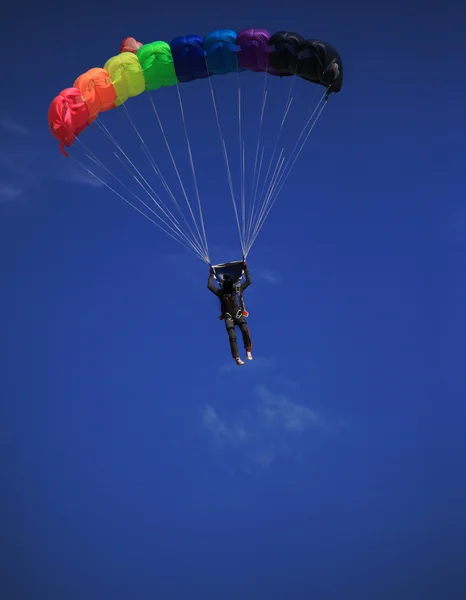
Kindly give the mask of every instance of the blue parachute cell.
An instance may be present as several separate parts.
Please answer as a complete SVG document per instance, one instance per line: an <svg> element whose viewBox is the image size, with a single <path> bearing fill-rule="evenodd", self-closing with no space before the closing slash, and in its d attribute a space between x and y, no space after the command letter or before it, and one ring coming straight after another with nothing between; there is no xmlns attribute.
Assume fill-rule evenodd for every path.
<svg viewBox="0 0 466 600"><path fill-rule="evenodd" d="M176 75L180 82L189 82L198 79L203 79L209 77L209 72L207 67L204 47L202 37L195 35L188 35L175 38L170 42L170 46L173 58Z"/></svg>

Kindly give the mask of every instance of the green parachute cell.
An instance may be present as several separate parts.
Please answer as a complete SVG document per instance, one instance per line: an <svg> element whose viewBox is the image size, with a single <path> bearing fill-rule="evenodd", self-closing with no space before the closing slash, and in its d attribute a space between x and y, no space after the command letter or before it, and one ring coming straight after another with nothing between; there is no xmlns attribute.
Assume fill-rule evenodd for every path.
<svg viewBox="0 0 466 600"><path fill-rule="evenodd" d="M157 41L152 43L146 44L139 48L137 52L137 57L141 65L143 74L145 81L147 90L155 90L161 87L177 85L178 81L175 70L171 49L168 43L161 41Z"/></svg>

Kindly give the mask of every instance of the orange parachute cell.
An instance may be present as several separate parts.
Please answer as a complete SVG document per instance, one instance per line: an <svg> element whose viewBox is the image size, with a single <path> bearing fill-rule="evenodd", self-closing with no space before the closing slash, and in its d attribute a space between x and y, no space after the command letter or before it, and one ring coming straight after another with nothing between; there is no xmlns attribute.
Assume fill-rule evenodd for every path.
<svg viewBox="0 0 466 600"><path fill-rule="evenodd" d="M89 114L87 106L79 89L75 88L66 88L51 102L48 112L48 123L53 136L60 142L59 145L60 150L65 156L69 156L64 149L64 146L70 146L77 136L88 126Z"/></svg>
<svg viewBox="0 0 466 600"><path fill-rule="evenodd" d="M135 54L137 53L137 51L143 44L137 41L135 38L131 37L126 37L123 41L120 48L120 53L125 52L131 52Z"/></svg>
<svg viewBox="0 0 466 600"><path fill-rule="evenodd" d="M78 77L74 83L74 87L80 91L87 105L89 115L88 124L92 123L100 112L106 111L115 107L116 93L109 74L102 68L92 68L85 73Z"/></svg>

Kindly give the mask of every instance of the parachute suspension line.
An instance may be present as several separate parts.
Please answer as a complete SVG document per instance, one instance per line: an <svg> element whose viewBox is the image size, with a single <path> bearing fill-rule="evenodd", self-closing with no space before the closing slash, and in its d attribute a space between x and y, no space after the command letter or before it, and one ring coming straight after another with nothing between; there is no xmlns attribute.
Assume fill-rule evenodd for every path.
<svg viewBox="0 0 466 600"><path fill-rule="evenodd" d="M282 173L283 166L285 162L285 157L283 156L284 150L282 148L277 162L277 166L275 170L271 181L270 182L254 227L254 229L251 235L248 248L252 247L254 241L257 236L256 232L261 229L266 215L268 215L268 210L269 204L272 194L276 187L278 180Z"/></svg>
<svg viewBox="0 0 466 600"><path fill-rule="evenodd" d="M186 236L177 226L175 221L174 223L175 227L179 230L179 234L167 223L149 206L131 190L107 167L103 163L85 144L79 137L77 140L84 149L84 153L89 159L108 173L112 177L124 188L128 191L147 208L151 212L168 227L178 235ZM123 161L119 155L115 153L110 145L110 148L115 157L119 160L122 165L139 184L138 180ZM140 184L148 195L150 195L144 187ZM167 218L169 218L167 214Z"/></svg>
<svg viewBox="0 0 466 600"><path fill-rule="evenodd" d="M203 233L205 248L205 254L208 259L209 256L208 245L207 240L202 209L196 175L193 158L192 155L191 146L188 134L186 122L184 112L179 83L176 84L179 103L185 134L190 162L196 194L198 202L199 213L200 217L201 225Z"/></svg>
<svg viewBox="0 0 466 600"><path fill-rule="evenodd" d="M167 137L161 120L153 100L152 94L149 95L150 100L153 110L158 122L159 127L163 137L175 171L182 191L187 205L195 226L200 239L201 241L201 235L187 194L175 160ZM185 221L186 222L184 215L179 207L178 207ZM186 223L189 229L191 230L190 226ZM192 232L193 237L195 237L194 233Z"/></svg>
<svg viewBox="0 0 466 600"><path fill-rule="evenodd" d="M204 254L200 248L188 238L186 234L180 227L176 219L170 212L165 210L151 193L143 184L141 180L135 175L122 158L112 147L111 149L112 153L131 176L149 197L152 201L161 211L165 216L173 225L173 227L170 226L133 192L124 184L107 168L99 161L98 161L103 168L134 196L147 208L168 227L172 230L177 229L176 233L186 240L201 257ZM143 180L146 181L140 173L104 124L97 117L96 122L100 130L117 148ZM151 186L146 182L147 188ZM153 194L158 198L157 194Z"/></svg>
<svg viewBox="0 0 466 600"><path fill-rule="evenodd" d="M246 233L246 239L249 239L252 226L252 219L254 212L259 178L256 182L257 166L261 136L264 116L267 99L267 86L268 74L267 69L264 72L264 80L262 104L260 116L259 129L254 162L254 167L251 188L251 192L252 202L250 206L248 222ZM264 149L263 147L260 161L259 174L261 169Z"/></svg>
<svg viewBox="0 0 466 600"><path fill-rule="evenodd" d="M284 152L284 148L282 148L280 154L278 158L276 167L275 168L273 174L263 201L262 206L257 219L256 224L257 225L261 219L267 207L268 200L275 187L277 181L280 175L285 161Z"/></svg>
<svg viewBox="0 0 466 600"><path fill-rule="evenodd" d="M174 196L172 199L177 207L184 222L188 230L192 237L193 242L200 248L202 248L202 241L199 237L199 240L197 239L184 214L181 210ZM161 173L159 168L156 164L152 157L152 156L145 154L154 170L158 174L160 174L160 178L163 179L163 175ZM165 188L170 195L171 192L169 186L164 184Z"/></svg>
<svg viewBox="0 0 466 600"><path fill-rule="evenodd" d="M280 193L303 148L327 104L328 98L327 92L326 91L319 101L311 116L306 122L300 135L294 147L279 179L277 183L267 199L268 208L256 226L253 236L248 246L248 253L257 238L257 237L265 221ZM297 147L300 140L304 134L306 128L312 119L312 117L317 111L317 115L311 124L302 142L296 155L293 159L291 158ZM321 103L325 97L325 103ZM291 167L288 169L291 159Z"/></svg>
<svg viewBox="0 0 466 600"><path fill-rule="evenodd" d="M277 192L274 194L276 198L281 190L296 162L307 141L322 113L327 103L328 99L327 92L325 92L320 99L311 115L307 120L289 157L285 166L285 168L277 185L279 186ZM298 146L300 140L305 133L308 126L310 126L303 140L295 157L292 158ZM313 120L313 116L317 113L316 117ZM291 166L288 168L291 161ZM323 99L324 103L322 104Z"/></svg>
<svg viewBox="0 0 466 600"><path fill-rule="evenodd" d="M242 224L242 229L241 244L243 248L245 244L245 225L246 221L245 204L245 151L243 138L242 115L242 100L241 87L239 73L239 63L238 54L236 53L237 66L236 73L238 96L238 121L239 143L240 173L240 188Z"/></svg>
<svg viewBox="0 0 466 600"><path fill-rule="evenodd" d="M148 160L154 171L159 177L165 189L178 210L186 225L188 230L192 237L195 244L202 248L202 239L200 244L187 221L185 216L181 209L171 189L157 164L154 159L142 136L133 121L125 104L123 104L123 108L130 124L141 142L143 150ZM168 212L170 212L168 208L165 207ZM174 216L173 218L178 223ZM188 235L185 236L189 239ZM161 200L159 201L163 204Z"/></svg>
<svg viewBox="0 0 466 600"><path fill-rule="evenodd" d="M182 245L187 249L192 252L200 258L205 262L205 260L197 251L193 251L192 248L185 244L183 240L173 235L168 231L161 226L136 206L129 201L116 190L92 171L84 165L78 160L74 159L82 168L95 178L102 184L128 204L144 217L159 228L173 239ZM159 219L160 217L154 213Z"/></svg>
<svg viewBox="0 0 466 600"><path fill-rule="evenodd" d="M114 155L133 178L172 224L180 236L196 249L195 251L202 257L206 256L205 252L192 243L187 236L181 229L178 222L171 212L164 209L164 207L160 204L161 200L143 176L112 135L106 126L102 123L98 117L95 122L101 130L116 147L144 182L149 189L146 188L141 181L129 168L118 154L113 149L112 151ZM164 224L172 229L172 228L161 219ZM107 168L106 170L113 176L113 174ZM120 184L126 187L122 182L118 180ZM146 207L148 206L138 198ZM154 214L159 218L161 218L155 212Z"/></svg>
<svg viewBox="0 0 466 600"><path fill-rule="evenodd" d="M285 149L283 147L278 158L273 172L269 184L268 191L273 182L277 175L277 169L279 168L279 164L281 159L281 157ZM292 102L293 102L293 98L290 98L292 99L288 101L288 104L285 110L285 113L282 121L277 139L277 142L280 136L286 119L290 110ZM294 79L293 82L294 84ZM291 89L290 92L291 94Z"/></svg>
<svg viewBox="0 0 466 600"><path fill-rule="evenodd" d="M149 206L122 182L97 158L93 152L89 150L82 140L77 137L77 141L83 146L85 155L93 162L104 169L108 173L121 185L131 193L138 200L159 220L169 229L173 230L173 234L155 221L96 174L73 156L72 157L75 162L89 174L114 193L126 203L133 208L140 214L176 241L195 254L199 258L205 262L205 259L199 251L192 245L187 245L179 234L168 224Z"/></svg>
<svg viewBox="0 0 466 600"><path fill-rule="evenodd" d="M252 223L255 223L253 228L255 231L259 217L262 213L266 196L265 192L270 171L277 149L278 144L285 122L290 110L293 100L292 93L295 81L295 77L292 77L292 79L280 126L278 130L269 164L261 189L259 196L259 198L263 197L263 200L259 202L256 208L256 214L252 214ZM275 176L279 164L280 158L279 158L272 174L271 180L268 185L270 186ZM250 249L252 245L248 239L246 246Z"/></svg>
<svg viewBox="0 0 466 600"><path fill-rule="evenodd" d="M110 132L106 126L97 117L96 123L120 152L132 167L147 187L147 190L142 184L136 176L132 173L130 169L127 169L128 171L144 190L151 199L167 217L171 219L174 223L178 224L177 220L168 208L164 204L159 196L145 178ZM115 156L124 164L120 157L115 152Z"/></svg>
<svg viewBox="0 0 466 600"><path fill-rule="evenodd" d="M257 223L254 234L249 247L251 247L264 223L281 191L309 136L317 122L326 104L326 103L323 104L316 117L309 129L304 140L301 144L298 152L294 158L290 168L287 170L293 155L298 145L299 141L303 135L312 118L322 101L323 97L322 97L313 112L311 118L307 120L299 137L291 153L283 170L280 167L281 174L279 179L269 194L264 204L265 209L262 214Z"/></svg>
<svg viewBox="0 0 466 600"><path fill-rule="evenodd" d="M277 148L278 144L283 128L285 122L292 104L293 100L291 95L295 81L295 77L292 78L287 100L285 106L284 112L278 132L276 138L272 154L264 181L261 194L262 195L265 189L266 184Z"/></svg>
<svg viewBox="0 0 466 600"><path fill-rule="evenodd" d="M224 137L222 132L216 99L211 79L211 77L208 77L213 105L216 118L219 136L225 162L227 173L231 197L234 209L239 235L243 256L245 251L245 245L243 240L236 201L234 191L227 149Z"/></svg>
<svg viewBox="0 0 466 600"><path fill-rule="evenodd" d="M260 173L261 173L264 155L265 149L265 144L262 148L261 156L259 164L259 168L257 177L256 182L253 200L250 217L250 221L248 235L248 240L250 239L251 231L253 227L253 218L255 210L255 207L258 189L260 177ZM248 248L249 244L247 244L246 248L248 253L249 252Z"/></svg>
<svg viewBox="0 0 466 600"><path fill-rule="evenodd" d="M309 130L303 143L301 144L300 149L285 177L285 172L302 137L305 133L307 128L322 102L327 95L327 90L321 97L311 114L306 117L304 125L284 168L282 160L277 172L277 176L273 186L269 186L269 190L264 202L261 213L257 220L255 230L248 247L251 248L262 226L292 169L304 145L322 112L323 108L321 109ZM277 186L279 190L276 192Z"/></svg>
<svg viewBox="0 0 466 600"><path fill-rule="evenodd" d="M129 171L133 176L134 178L154 202L154 203L158 204L154 199L155 196L161 203L161 200L151 186L147 181L133 162L129 157L122 147L104 124L99 117L94 121L101 130L114 145L121 154L131 166L141 179L147 187L150 192L146 189L134 174L129 170ZM114 155L121 160L121 159L114 151Z"/></svg>
<svg viewBox="0 0 466 600"><path fill-rule="evenodd" d="M171 199L174 204L180 213L183 218L184 216L176 199L171 189L157 164L154 159L142 136L137 128L134 123L125 104L123 106L126 115L135 132L139 138L142 144L142 148L146 156L154 171L160 178L164 187Z"/></svg>

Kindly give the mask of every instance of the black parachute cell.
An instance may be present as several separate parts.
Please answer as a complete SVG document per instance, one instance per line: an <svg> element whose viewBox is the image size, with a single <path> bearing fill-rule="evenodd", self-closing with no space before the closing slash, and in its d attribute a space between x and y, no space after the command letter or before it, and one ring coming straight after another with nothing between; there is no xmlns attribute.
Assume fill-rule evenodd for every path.
<svg viewBox="0 0 466 600"><path fill-rule="evenodd" d="M219 282L223 282L223 277L227 272L230 276L231 280L233 284L237 283L241 278L243 274L244 265L243 261L234 261L215 265L213 267L216 278Z"/></svg>
<svg viewBox="0 0 466 600"><path fill-rule="evenodd" d="M298 56L306 40L297 33L284 31L280 31L271 36L269 42L269 63L272 69L277 72L282 76L290 76L296 74L298 65Z"/></svg>
<svg viewBox="0 0 466 600"><path fill-rule="evenodd" d="M304 42L298 58L297 75L306 80L323 85L328 88L330 92L339 92L342 86L343 78L343 65L339 54L334 47L320 40L311 39Z"/></svg>

